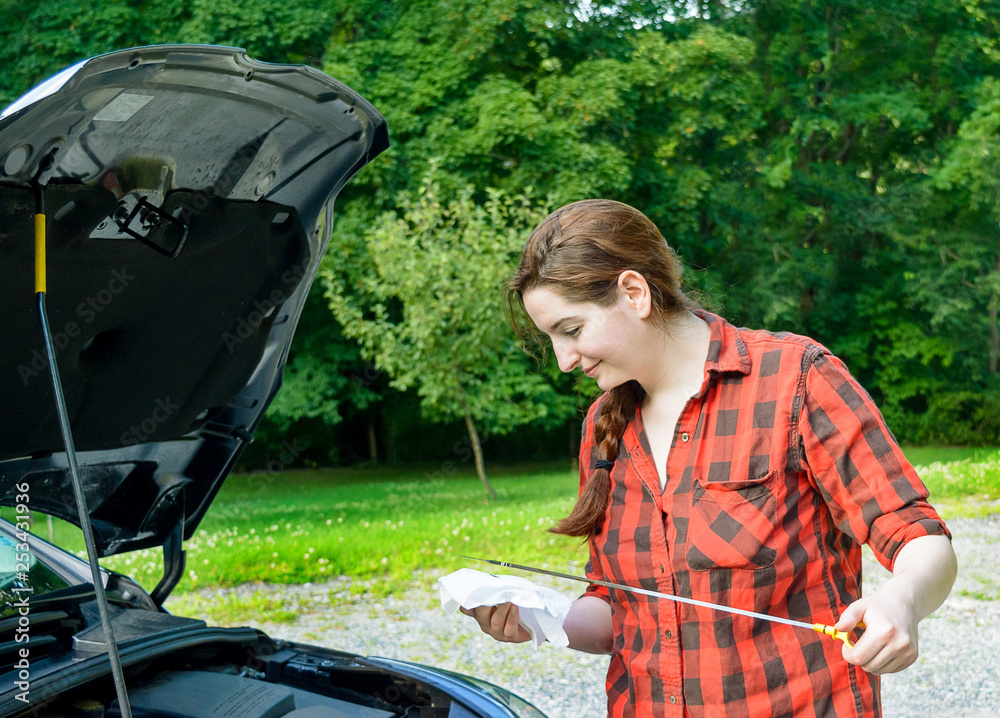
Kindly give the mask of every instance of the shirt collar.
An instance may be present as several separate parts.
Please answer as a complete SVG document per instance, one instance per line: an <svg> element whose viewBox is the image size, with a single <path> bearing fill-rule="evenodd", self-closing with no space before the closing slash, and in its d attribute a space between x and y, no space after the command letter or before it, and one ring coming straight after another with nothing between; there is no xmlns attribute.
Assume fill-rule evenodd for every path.
<svg viewBox="0 0 1000 718"><path fill-rule="evenodd" d="M698 309L693 313L708 324L711 332L709 349L705 365L705 371L722 373L729 372L738 372L744 374L749 374L751 370L751 361L746 347L740 335L739 329L721 317L713 313Z"/></svg>

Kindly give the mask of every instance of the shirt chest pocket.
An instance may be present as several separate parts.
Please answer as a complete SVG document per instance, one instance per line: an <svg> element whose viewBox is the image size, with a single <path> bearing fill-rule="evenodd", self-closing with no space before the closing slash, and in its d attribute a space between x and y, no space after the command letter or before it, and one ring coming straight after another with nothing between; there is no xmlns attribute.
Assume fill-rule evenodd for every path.
<svg viewBox="0 0 1000 718"><path fill-rule="evenodd" d="M772 487L779 473L776 469L758 480L709 483L692 482L686 559L690 570L704 571L720 568L753 570L771 566L776 560L776 550L770 546L775 527L777 504Z"/></svg>

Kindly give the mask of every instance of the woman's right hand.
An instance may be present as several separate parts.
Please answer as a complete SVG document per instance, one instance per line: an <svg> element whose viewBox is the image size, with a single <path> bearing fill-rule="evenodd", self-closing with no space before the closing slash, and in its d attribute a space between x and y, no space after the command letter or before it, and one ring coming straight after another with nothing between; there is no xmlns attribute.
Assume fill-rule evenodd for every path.
<svg viewBox="0 0 1000 718"><path fill-rule="evenodd" d="M460 608L461 612L475 618L483 632L491 636L498 641L517 643L529 641L531 637L527 630L519 624L519 608L511 603L505 603L495 606L482 606L472 609Z"/></svg>

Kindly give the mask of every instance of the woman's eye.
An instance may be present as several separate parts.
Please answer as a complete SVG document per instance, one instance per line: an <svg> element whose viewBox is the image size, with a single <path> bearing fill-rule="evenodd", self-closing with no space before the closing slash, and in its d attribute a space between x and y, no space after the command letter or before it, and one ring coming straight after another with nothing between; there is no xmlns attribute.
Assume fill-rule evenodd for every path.
<svg viewBox="0 0 1000 718"><path fill-rule="evenodd" d="M565 330L565 334L571 337L578 336L580 329L579 327L574 327L569 329Z"/></svg>

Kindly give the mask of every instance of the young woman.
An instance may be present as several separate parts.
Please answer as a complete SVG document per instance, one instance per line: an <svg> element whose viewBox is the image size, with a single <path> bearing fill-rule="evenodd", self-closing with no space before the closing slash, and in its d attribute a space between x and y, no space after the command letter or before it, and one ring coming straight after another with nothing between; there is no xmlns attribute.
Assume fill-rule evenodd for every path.
<svg viewBox="0 0 1000 718"><path fill-rule="evenodd" d="M610 716L879 716L879 674L906 669L917 657L917 624L944 601L955 578L956 562L946 526L927 501L927 491L903 455L871 399L838 359L814 340L791 334L739 329L690 301L680 290L681 266L655 226L638 210L609 200L586 200L563 207L546 218L530 236L508 298L514 317L522 310L550 340L562 371L583 370L604 392L587 413L580 456L581 495L572 513L553 530L589 540L588 576L776 616L858 629L854 647L800 628L594 586L575 602L564 625L573 649L612 655L606 681ZM515 605L469 610L486 633L501 641L528 641ZM861 546L864 542L893 574L876 592L861 597Z"/></svg>

